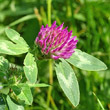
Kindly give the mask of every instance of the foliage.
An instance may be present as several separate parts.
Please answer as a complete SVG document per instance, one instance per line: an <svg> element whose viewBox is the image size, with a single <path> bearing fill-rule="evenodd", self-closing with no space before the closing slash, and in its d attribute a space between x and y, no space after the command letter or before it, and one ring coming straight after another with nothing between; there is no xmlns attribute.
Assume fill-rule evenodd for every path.
<svg viewBox="0 0 110 110"><path fill-rule="evenodd" d="M73 34L78 36L79 43L77 47L82 50L87 52L87 53L81 51L77 49L71 58L66 60L61 59L58 61L53 61L55 69L53 67L53 77L54 81L50 81L51 87L48 82L50 67L46 64L48 64L48 60L38 60L35 52L37 51L34 45L34 41L37 35L42 24L46 25L48 23L47 16L47 5L45 0L27 0L19 1L9 0L11 1L4 0L0 0L0 37L0 54L3 56L0 56L0 100L0 109L12 110L15 109L24 110L22 109L31 110L46 110L44 109L53 110L86 110L100 110L101 108L110 109L109 102L110 104L109 91L110 91L109 86L110 77L109 73L110 47L110 38L109 40L110 34L109 30L110 20L110 14L109 1L98 1L81 0L77 1L69 0L52 0L52 21L56 20L59 26L63 22L65 22L65 26L68 25L69 29L74 31ZM92 56L87 54L89 53L95 56L105 62L107 66L99 60ZM46 91L50 92L50 88L53 90L49 97L48 96ZM96 100L97 98L93 96L92 91L98 96L98 103ZM61 88L64 92L68 99L66 98L61 90ZM48 102L48 98L52 104L49 106ZM79 101L79 88L80 90L80 104ZM104 71L98 71L107 69L108 66L108 70ZM49 87L49 88L40 88L38 87ZM84 70L80 70L75 67L77 67ZM58 86L58 80L61 87ZM99 101L102 103L100 107ZM96 70L98 72L92 72ZM32 104L34 106L28 106ZM77 106L76 108L72 107ZM17 30L18 32L14 31ZM69 103L68 98L70 101Z"/></svg>

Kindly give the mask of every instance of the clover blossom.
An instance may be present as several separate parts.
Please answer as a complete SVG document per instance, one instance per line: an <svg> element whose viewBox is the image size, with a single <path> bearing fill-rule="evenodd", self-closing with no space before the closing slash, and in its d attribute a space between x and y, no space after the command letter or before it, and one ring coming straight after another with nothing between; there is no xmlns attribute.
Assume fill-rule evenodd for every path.
<svg viewBox="0 0 110 110"><path fill-rule="evenodd" d="M56 22L55 20L51 27L48 26L48 23L45 28L42 24L42 26L39 33L38 34L37 39L36 37L35 43L40 47L42 54L47 55L48 57L56 60L57 59L62 58L67 59L71 57L69 56L73 55L71 54L75 52L74 50L76 47L76 43L77 45L78 40L74 40L76 39L76 36L72 37L71 38L72 34L72 31L68 32L67 27L65 29L61 29L63 28L63 24L64 24L63 22L60 26L56 27L57 25L56 26Z"/></svg>

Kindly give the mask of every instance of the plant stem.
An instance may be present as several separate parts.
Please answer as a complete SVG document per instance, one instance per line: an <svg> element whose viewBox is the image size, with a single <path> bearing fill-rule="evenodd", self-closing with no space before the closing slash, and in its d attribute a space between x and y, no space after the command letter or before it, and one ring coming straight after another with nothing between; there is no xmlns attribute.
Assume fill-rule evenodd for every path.
<svg viewBox="0 0 110 110"><path fill-rule="evenodd" d="M49 73L50 79L49 83L52 85L53 83L53 66L52 68L53 64L52 59L49 59ZM50 86L48 91L47 102L47 106L49 107L51 97L52 87L52 86Z"/></svg>
<svg viewBox="0 0 110 110"><path fill-rule="evenodd" d="M52 59L49 59L49 67L50 79L50 83L52 86L53 82L53 63Z"/></svg>
<svg viewBox="0 0 110 110"><path fill-rule="evenodd" d="M54 109L54 110L58 110L58 109L52 97L50 97L51 103Z"/></svg>
<svg viewBox="0 0 110 110"><path fill-rule="evenodd" d="M49 59L49 72L50 80L49 81L51 85L54 83L53 82L53 63L52 59ZM52 0L47 0L47 4L48 16L48 25L51 26L51 4ZM47 101L47 107L49 107L50 101L51 101L51 97L52 87L53 86L50 86L48 90ZM48 109L49 108L47 108L47 109Z"/></svg>
<svg viewBox="0 0 110 110"><path fill-rule="evenodd" d="M47 0L48 13L48 25L51 26L51 4L52 0Z"/></svg>

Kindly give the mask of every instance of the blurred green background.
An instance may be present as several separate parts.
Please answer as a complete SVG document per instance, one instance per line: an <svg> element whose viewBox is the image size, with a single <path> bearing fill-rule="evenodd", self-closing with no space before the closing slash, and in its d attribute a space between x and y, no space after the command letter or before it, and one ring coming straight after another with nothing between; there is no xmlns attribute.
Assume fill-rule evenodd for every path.
<svg viewBox="0 0 110 110"><path fill-rule="evenodd" d="M94 92L101 102L105 109L106 110L110 110L110 0L56 0L52 0L52 14L51 16L52 22L56 20L57 21L57 25L59 25L63 22L65 23L64 26L68 26L69 31L73 29L73 36L75 35L77 36L79 41L77 45L77 48L81 49L81 50L93 55L101 60L108 66L108 70L104 71L95 72L91 72L83 71L74 67L73 67L78 79L80 88L80 103L75 109L66 97L59 86L55 73L54 74L54 80L52 94L50 108L47 110L101 110L100 106L92 92ZM31 47L33 46L34 42L35 39L40 29L41 25L45 25L48 23L47 12L47 0L0 0L0 39L7 39L5 33L4 34L4 29L8 26L14 29L20 33ZM25 109L28 110L46 110L47 104L47 96L48 88L35 88L37 89L33 89L34 101L32 106L26 106ZM46 61L43 61L38 63L39 69L38 82L50 83L49 82L48 66ZM15 63L19 65L23 65L23 60L25 55L15 56L5 56L10 62Z"/></svg>

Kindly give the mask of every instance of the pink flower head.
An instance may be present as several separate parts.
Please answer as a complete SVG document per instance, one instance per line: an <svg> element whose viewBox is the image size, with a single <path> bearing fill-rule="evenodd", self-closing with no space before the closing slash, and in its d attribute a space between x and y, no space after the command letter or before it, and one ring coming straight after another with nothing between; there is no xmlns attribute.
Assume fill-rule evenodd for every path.
<svg viewBox="0 0 110 110"><path fill-rule="evenodd" d="M74 50L76 47L76 43L77 45L78 40L74 40L76 39L76 36L72 37L71 38L72 34L72 31L68 32L67 27L65 29L61 29L63 28L63 25L64 23L57 27L56 28L57 24L56 26L56 22L55 20L51 27L50 26L49 28L47 23L46 27L42 26L35 41L36 43L41 49L42 54L46 55L52 58L52 59L56 59L54 60L61 58L67 59L71 57L69 56L73 55L71 54L75 52Z"/></svg>

